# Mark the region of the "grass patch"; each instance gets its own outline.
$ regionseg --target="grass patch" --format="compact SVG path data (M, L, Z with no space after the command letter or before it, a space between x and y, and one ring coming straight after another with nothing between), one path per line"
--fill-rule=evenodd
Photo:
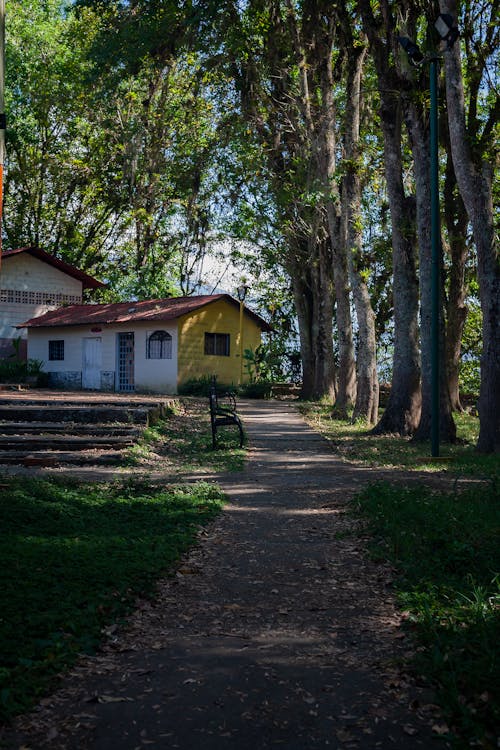
M399 572L396 587L401 605L408 613L408 625L413 628L422 648L418 650L417 669L437 687L439 700L447 713L455 747L466 747L480 743L485 747L496 747L495 730L500 724L500 512L498 483L492 482L481 488L460 493L438 492L422 486L406 489L385 484L377 484L366 489L359 498L359 507L374 537L373 551L377 556L391 560Z
M130 610L137 595L152 592L156 581L195 539L197 530L218 512L222 504L222 494L217 488L206 483L166 489L140 481L103 485L75 485L74 481L17 480L6 484L0 491L0 718L6 719L30 706L47 688L52 678L81 652L91 653L100 641L102 628Z
M301 412L310 425L319 431L330 441L333 451L345 460L375 466L402 468L407 470L438 471L446 470L453 473L486 476L494 474L499 475L498 455L479 455L475 449L479 428L479 418L466 413L454 415L457 428L458 443L453 445L442 444L440 452L442 457L448 460L442 463L430 460L430 443L414 443L408 438L391 435L372 436L364 423L351 423L332 417L332 405L313 402L303 402L298 405Z
M178 403L178 407L168 418L145 430L139 442L129 450L126 463L140 468L159 467L174 474L220 472L241 471L244 466L246 451L239 448L239 433L236 427L222 428L218 430L218 449L213 451L208 401L204 399L192 398L181 398Z

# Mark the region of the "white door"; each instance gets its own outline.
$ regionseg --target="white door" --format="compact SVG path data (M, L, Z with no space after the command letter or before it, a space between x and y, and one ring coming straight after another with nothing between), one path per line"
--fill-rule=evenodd
M101 390L102 347L102 341L101 337L96 337L92 338L83 338L83 356L82 379L82 388L87 389Z

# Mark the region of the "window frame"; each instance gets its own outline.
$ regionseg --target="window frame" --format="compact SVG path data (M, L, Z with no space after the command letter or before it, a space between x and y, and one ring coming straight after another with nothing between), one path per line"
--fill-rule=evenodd
M146 360L171 360L173 355L173 336L167 331L158 329L147 335L146 340ZM159 356L152 356L151 344L155 344L154 351L159 344Z
M65 340L57 339L55 340L48 340L48 361L64 361L65 357Z
M204 339L204 356L219 356L230 357L230 333L210 332L205 332Z

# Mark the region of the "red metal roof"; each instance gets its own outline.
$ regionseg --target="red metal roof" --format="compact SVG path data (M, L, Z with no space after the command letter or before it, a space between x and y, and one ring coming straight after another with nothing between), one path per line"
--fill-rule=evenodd
M99 288L107 285L90 276L84 272L46 252L39 248L32 246L22 248L14 249L2 252L2 261L7 259L12 256L22 253L26 253L54 267L72 277L82 282L83 288Z
M163 321L176 319L215 301L223 299L239 308L239 302L227 294L212 295L146 300L146 301L103 304L75 305L65 306L31 319L17 326L19 328L70 326L96 324L127 323L146 321ZM264 331L271 330L269 324L257 314L245 307L245 312Z

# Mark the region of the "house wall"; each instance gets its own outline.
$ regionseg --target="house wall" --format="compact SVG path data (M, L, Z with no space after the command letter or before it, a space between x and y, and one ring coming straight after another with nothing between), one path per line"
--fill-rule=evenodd
M223 300L217 300L198 311L181 317L178 322L179 340L178 380L180 384L192 378L216 375L220 383L228 384L238 384L240 380L239 308ZM205 332L214 333L226 333L230 335L230 351L229 356L206 355L204 352ZM255 349L261 342L261 330L251 318L244 313L243 320L243 350L247 348ZM243 363L243 383L249 379Z
M82 282L26 253L22 253L3 258L0 276L0 357L9 355L13 352L12 339L22 338L21 353L25 351L26 329L15 329L16 325L65 304L79 304L82 300Z
M101 390L115 390L117 365L117 333L134 331L134 369L135 391L142 392L175 393L177 386L177 326L175 322L169 323L159 322L112 325L34 328L29 329L28 344L28 357L42 360L44 371L49 373L51 384L59 388L78 389L82 388L83 338L101 337L102 342ZM172 359L146 359L146 346L147 336L157 330L166 330L172 337ZM52 361L48 359L49 340L64 340L64 361Z

